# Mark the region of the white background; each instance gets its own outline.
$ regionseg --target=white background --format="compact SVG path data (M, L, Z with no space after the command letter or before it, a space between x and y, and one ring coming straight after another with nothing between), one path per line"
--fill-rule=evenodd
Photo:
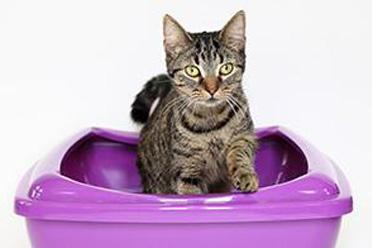
M248 64L245 80L246 89L257 126L281 124L288 127L305 137L335 160L346 174L352 186L355 203L355 212L345 217L337 248L351 248L372 247L372 147L371 142L372 110L372 4L370 0L237 0L233 1L199 0L178 1L170 0L137 0L133 1L119 0L97 1L69 0L60 1L46 0L0 0L0 247L8 248L29 247L23 220L12 212L13 198L17 183L26 170L52 147L79 129L90 126L100 126L128 130L135 130L128 117L129 107L136 93L147 79L165 70L161 31L163 13L171 13L190 31L217 30L239 9L246 10L248 18Z

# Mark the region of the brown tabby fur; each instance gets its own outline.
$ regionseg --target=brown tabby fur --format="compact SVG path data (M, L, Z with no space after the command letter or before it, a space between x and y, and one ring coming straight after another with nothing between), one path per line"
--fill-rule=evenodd
M239 11L220 32L187 33L174 19L167 15L164 19L164 44L167 56L168 77L163 75L151 80L137 96L137 100L133 103L132 116L135 120L145 123L140 135L140 141L138 149L138 165L141 175L144 193L169 194L192 194L229 192L233 187L245 192L255 192L258 188L259 182L253 166L256 145L256 141L253 131L254 126L250 114L247 101L243 91L241 83L245 65L245 12ZM230 75L226 76L219 74L218 69L227 62L234 64L234 70ZM190 64L199 67L200 74L196 79L187 75L184 68ZM157 97L161 99L150 117L149 110Z

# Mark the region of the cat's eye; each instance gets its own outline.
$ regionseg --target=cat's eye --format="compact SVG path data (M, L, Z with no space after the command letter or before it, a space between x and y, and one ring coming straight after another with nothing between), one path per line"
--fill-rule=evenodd
M226 76L232 73L233 69L234 69L234 65L231 63L227 63L225 64L220 67L219 74L225 76Z
M187 75L194 78L200 76L200 71L197 67L193 65L190 65L185 67L185 71Z

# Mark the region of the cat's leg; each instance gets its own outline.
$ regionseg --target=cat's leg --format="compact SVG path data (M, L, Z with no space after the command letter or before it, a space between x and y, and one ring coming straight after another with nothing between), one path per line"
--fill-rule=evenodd
M194 156L188 158L180 156L175 156L175 160L177 171L178 169L175 184L176 193L181 195L190 194L199 194L208 193L208 188L206 183L203 179L202 174L202 169L205 162L202 158L197 155L192 155Z
M199 179L184 177L183 179L182 177L177 179L177 194L183 195L190 194L199 194L208 193L201 187Z
M259 185L259 181L256 173L254 169L254 158L256 147L256 141L254 137L249 135L242 135L242 136L234 140L230 145L227 152L227 164L229 172L231 177L232 183L236 189L238 189L244 192L254 192L258 190Z

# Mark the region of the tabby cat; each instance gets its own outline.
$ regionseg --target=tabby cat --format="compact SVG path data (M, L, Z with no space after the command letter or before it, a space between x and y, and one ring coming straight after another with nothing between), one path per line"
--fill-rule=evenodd
M253 166L256 145L256 141L253 131L253 124L250 114L247 101L242 88L242 78L245 67L245 15L243 11L238 11L220 32L187 33L177 21L167 14L164 18L164 45L166 53L167 75L161 75L151 79L137 96L132 106L131 116L134 121L145 124L141 131L137 162L141 176L144 192L158 194L194 194L230 192L233 188L246 192L253 192L257 190L259 185L258 178ZM151 116L150 111L156 99L160 99Z

